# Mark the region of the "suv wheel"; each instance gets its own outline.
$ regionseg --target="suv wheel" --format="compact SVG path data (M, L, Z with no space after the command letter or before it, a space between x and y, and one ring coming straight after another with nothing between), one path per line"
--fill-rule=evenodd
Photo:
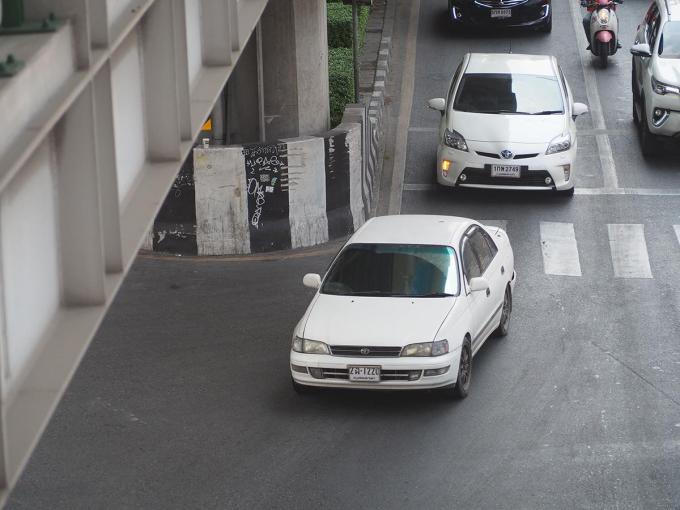
M644 100L644 96L640 98L641 116L639 127L640 137L640 142L643 156L648 157L654 156L657 152L658 142L655 136L649 130Z

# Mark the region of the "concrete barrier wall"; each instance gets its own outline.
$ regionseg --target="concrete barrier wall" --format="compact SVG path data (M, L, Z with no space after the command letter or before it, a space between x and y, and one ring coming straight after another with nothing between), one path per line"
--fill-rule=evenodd
M217 255L254 253L312 246L349 235L362 225L370 214L372 200L372 172L365 155L369 144L366 109L359 107L360 111L346 117L357 122L347 122L321 136L280 140L275 143L235 146L195 147L192 160L187 162L167 198L144 247L158 251L182 254Z

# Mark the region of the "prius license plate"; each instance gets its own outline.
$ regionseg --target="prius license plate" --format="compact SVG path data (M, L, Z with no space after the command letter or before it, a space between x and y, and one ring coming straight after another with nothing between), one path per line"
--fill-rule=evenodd
M380 376L381 366L348 366L349 380L355 382L380 382Z
M491 165L491 177L520 178L521 166L517 165Z
M491 18L507 18L511 17L511 9L506 8L504 9L492 9L490 14Z

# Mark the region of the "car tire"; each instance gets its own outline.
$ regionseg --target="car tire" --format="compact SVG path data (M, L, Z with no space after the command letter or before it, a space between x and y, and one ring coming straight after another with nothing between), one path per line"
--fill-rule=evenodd
M291 377L291 381L293 389L298 395L305 395L313 393L316 391L316 388L312 386L305 385L298 383L293 379Z
M509 284L506 288L502 310L500 322L498 327L495 331L495 336L500 337L504 337L508 335L509 329L510 320L512 311L512 292Z
M571 187L571 188L564 190L559 190L555 191L556 196L567 197L573 197L575 189L575 187Z
M471 378L472 364L472 355L470 341L467 337L462 346L457 379L453 391L453 396L457 399L463 399L468 397Z
M635 78L635 74L634 59L633 61L633 68L631 74L631 86L633 99L632 104L632 111L633 121L636 126L640 124L640 119L638 115L639 97L639 93L637 84Z
M654 135L650 131L648 125L646 111L643 97L640 98L641 108L641 117L639 127L641 150L644 157L650 157L656 154L658 147L658 143Z
M551 13L547 21L541 26L540 31L544 33L551 33L552 29L552 13Z

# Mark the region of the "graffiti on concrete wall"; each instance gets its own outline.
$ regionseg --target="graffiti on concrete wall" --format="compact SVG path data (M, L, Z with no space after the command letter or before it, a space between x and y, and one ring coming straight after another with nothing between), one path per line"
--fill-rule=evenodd
M247 196L251 251L256 252L286 249L291 247L289 212L288 151L286 143L275 144L254 144L243 147Z
M346 133L339 132L328 136L324 139L325 145L326 198L326 208L328 220L329 239L339 238L351 234L354 230L353 218L350 206L350 159Z

